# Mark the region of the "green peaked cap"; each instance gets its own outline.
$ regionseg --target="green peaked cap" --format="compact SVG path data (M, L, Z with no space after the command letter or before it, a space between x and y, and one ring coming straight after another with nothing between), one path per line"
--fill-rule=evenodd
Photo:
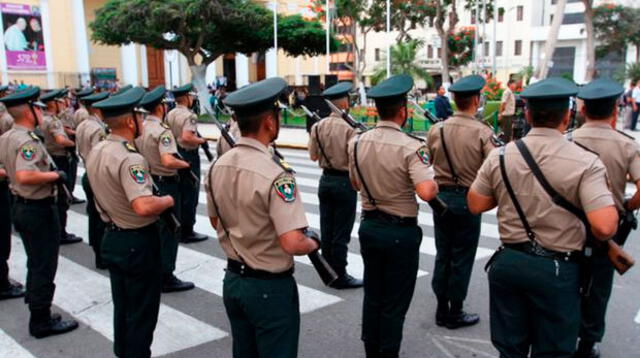
M276 101L282 92L286 89L287 85L286 81L279 77L274 77L250 85L236 91L228 95L224 102L228 106L232 108L240 115L254 113L258 113L275 106Z
M336 99L348 96L349 92L352 90L353 86L352 82L341 82L325 90L322 94L325 98L330 99Z
M569 98L576 95L578 92L578 88L576 84L566 79L558 77L553 77L538 82L528 87L521 93L521 97L527 100L527 105L532 108L557 109L567 109L569 106Z
M166 92L166 87L162 86L158 86L151 91L146 93L140 102L140 106L150 111L163 100Z
M112 117L133 111L143 97L146 92L140 86L135 88L132 88L121 94L113 96L109 98L96 103L91 107L101 110L105 117Z
M0 102L4 103L6 107L11 107L29 103L29 102L37 100L40 94L40 88L35 86L31 86L21 91L16 92L7 96L0 98Z

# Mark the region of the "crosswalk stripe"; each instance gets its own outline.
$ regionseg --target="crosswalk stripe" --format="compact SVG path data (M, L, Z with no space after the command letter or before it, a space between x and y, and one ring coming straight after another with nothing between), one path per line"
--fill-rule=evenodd
M53 303L92 329L113 341L113 310L110 284L109 279L60 255L58 263L58 277L56 281L56 290ZM226 337L228 333L161 303L158 322L154 335L152 350L154 356L165 355ZM15 238L12 242L12 257L9 262L11 275L14 280L24 283L26 275L26 256L21 239Z
M36 357L24 348L3 330L0 327L0 358L34 358Z

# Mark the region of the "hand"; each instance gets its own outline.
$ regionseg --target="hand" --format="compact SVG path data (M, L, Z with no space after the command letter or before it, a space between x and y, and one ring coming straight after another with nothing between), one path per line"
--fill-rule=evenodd
M66 183L66 182L68 179L67 175L64 171L58 170L55 172L58 174L58 178L57 178L56 182L61 183Z
M174 206L175 204L173 197L169 195L166 195L162 197L166 200L167 200L167 207L170 208Z
M307 228L307 229L304 230L304 234L310 239L316 242L317 246L315 250L317 250L316 251L320 249L321 245L320 235L316 232Z

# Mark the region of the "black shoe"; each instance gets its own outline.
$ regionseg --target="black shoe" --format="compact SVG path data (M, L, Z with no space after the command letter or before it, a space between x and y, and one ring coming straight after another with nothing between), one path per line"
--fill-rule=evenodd
M179 279L174 275L172 275L166 278L165 278L163 283L162 290L163 293L177 292L190 290L195 288L195 285L191 282L187 282Z
M447 317L447 313L442 313L436 312L435 320L437 326L442 327L446 325Z
M203 234L195 233L197 232L192 232L192 233L184 235L180 238L180 242L183 243L187 244L192 243L204 241L208 239L208 236Z
M477 314L467 313L463 311L457 314L450 314L447 318L445 324L448 329L455 329L463 327L471 326L476 324L481 320Z
M348 289L359 288L363 286L363 280L359 279L357 279L348 274L344 274L346 275L340 277L329 286L336 289Z
M81 204L86 202L86 200L80 199L74 196L73 197L70 204L72 205Z
M70 233L65 234L67 235L63 235L63 236L60 240L60 245L75 244L83 241L84 240L80 237Z
M103 262L101 258L96 257L95 263L95 267L100 270L104 270L108 269L108 266Z
M578 348L573 357L574 358L600 358L600 351L599 346L596 342L583 341L581 340L578 346Z
M44 338L49 336L63 334L75 330L78 326L78 322L74 320L66 320L56 319L53 315L49 319L43 322L39 323L29 323L29 330L30 334L36 338Z
M11 299L17 298L24 297L25 293L25 290L21 284L15 283L9 283L9 286L5 289L1 291L0 292L0 300Z

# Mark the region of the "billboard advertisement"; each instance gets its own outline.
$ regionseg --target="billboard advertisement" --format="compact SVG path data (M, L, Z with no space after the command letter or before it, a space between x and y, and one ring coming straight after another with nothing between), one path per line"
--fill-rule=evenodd
M0 11L2 16L3 28L3 37L7 63L8 70L46 70L45 51L42 20L39 6L5 3L0 3Z

